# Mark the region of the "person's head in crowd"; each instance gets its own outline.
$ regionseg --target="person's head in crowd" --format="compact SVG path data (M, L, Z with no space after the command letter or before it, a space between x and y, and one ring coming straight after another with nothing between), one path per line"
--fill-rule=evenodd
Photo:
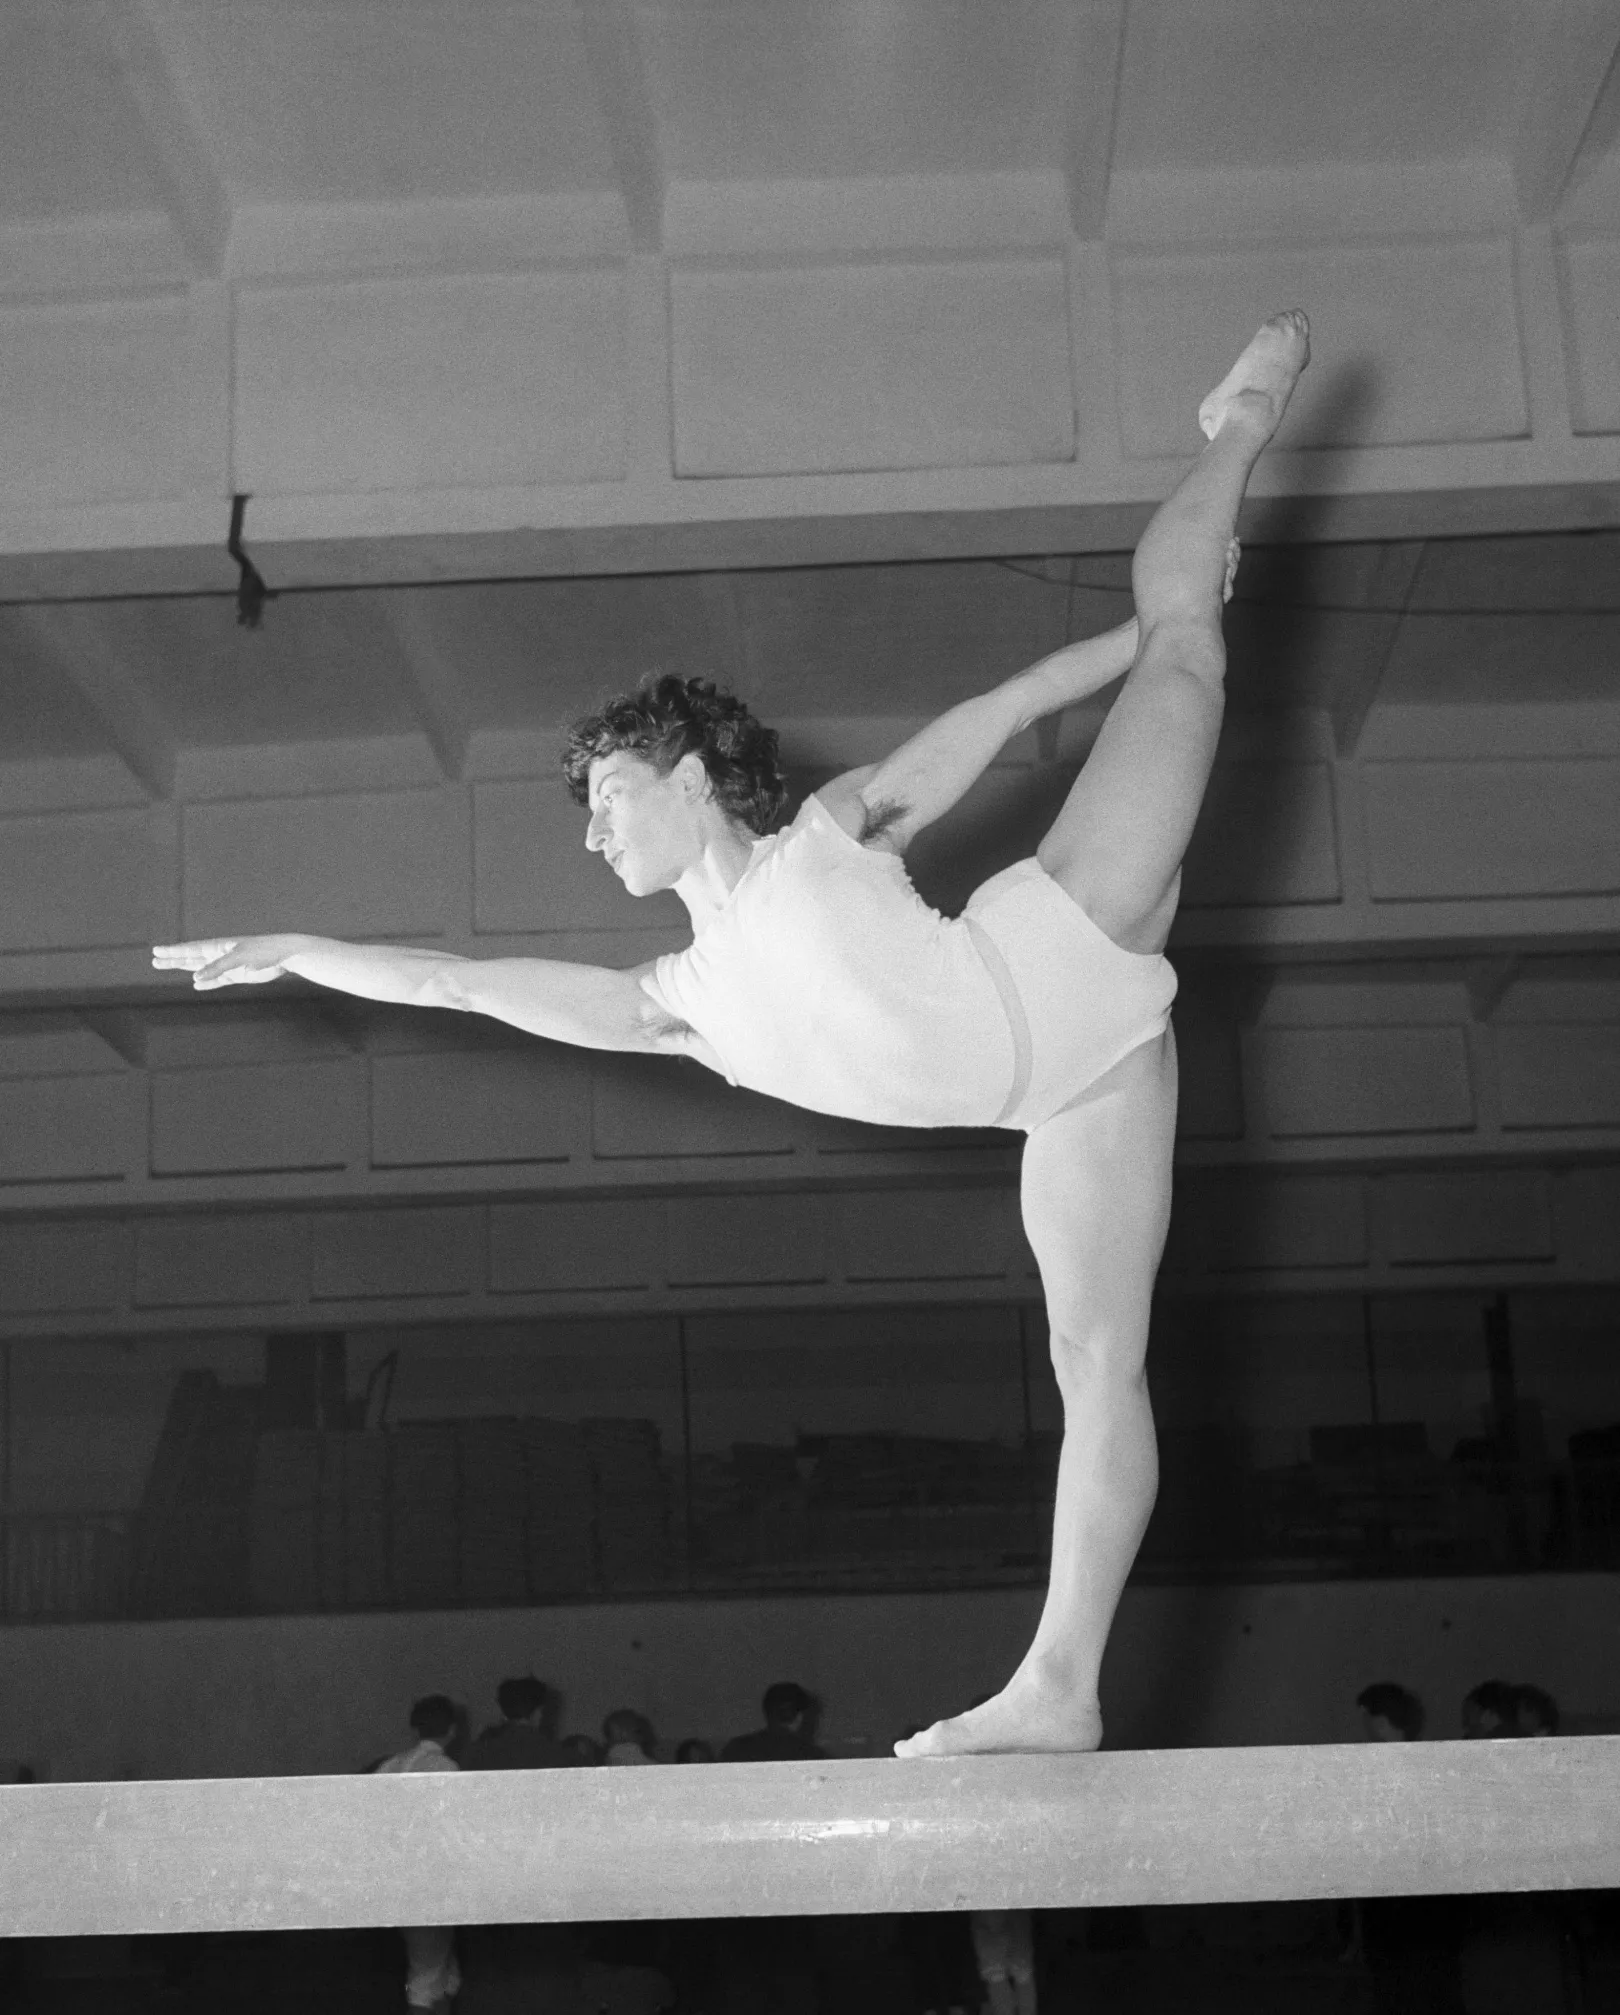
M496 1695L498 1708L504 1720L510 1722L541 1724L550 1701L550 1690L544 1681L531 1674L505 1679L499 1684Z
M1384 1742L1416 1740L1421 1736L1425 1718L1423 1704L1416 1694L1394 1682L1379 1682L1367 1686L1357 1697L1356 1705L1361 1711L1364 1732L1368 1740Z
M608 1713L603 1722L604 1759L610 1766L654 1762L653 1751L656 1738L651 1723L636 1710L621 1708Z
M586 1732L574 1732L562 1738L562 1747L571 1753L583 1764L595 1766L603 1763L604 1755L602 1745Z
M690 1737L681 1741L676 1750L675 1760L677 1764L698 1764L711 1763L716 1760L714 1745L705 1738Z
M814 1698L806 1689L792 1681L778 1681L769 1686L762 1697L762 1711L767 1728L808 1732L806 1725L813 1716L816 1705Z
M1461 1719L1463 1736L1469 1739L1492 1739L1512 1736L1515 1732L1517 1689L1507 1682L1494 1679L1482 1682L1466 1695L1462 1704Z
M444 1694L432 1694L415 1700L410 1711L410 1725L420 1739L433 1742L442 1748L449 1748L462 1717L456 1703Z
M1557 1702L1546 1690L1534 1685L1524 1684L1513 1688L1513 1731L1520 1737L1551 1737L1559 1733L1560 1717Z

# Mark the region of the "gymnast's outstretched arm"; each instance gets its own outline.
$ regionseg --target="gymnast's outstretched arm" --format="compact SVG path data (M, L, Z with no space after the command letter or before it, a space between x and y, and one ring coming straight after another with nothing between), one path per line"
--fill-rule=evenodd
M297 934L202 940L153 948L153 964L160 969L190 971L195 990L267 982L287 973L370 1000L482 1013L548 1039L599 1049L679 1054L693 1053L691 1031L661 1008L640 985L652 965L618 969L531 958L477 959L408 947L361 945Z
M1008 741L1038 719L1081 701L1129 671L1137 651L1138 632L1135 618L1120 627L1069 645L985 693L949 709L879 763L846 773L817 794L831 815L851 833L873 845L901 853L915 835L955 804Z

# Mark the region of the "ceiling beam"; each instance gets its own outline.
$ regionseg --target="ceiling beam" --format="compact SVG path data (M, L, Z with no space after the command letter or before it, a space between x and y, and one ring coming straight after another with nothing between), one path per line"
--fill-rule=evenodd
M1064 163L1071 224L1080 241L1100 240L1104 234L1123 81L1126 38L1126 0L1115 0L1112 6L1083 10Z
M1466 970L1466 988L1473 1020L1482 1024L1490 1022L1520 973L1523 960L1514 954L1496 957L1470 960Z
M18 611L18 620L29 643L49 667L73 686L95 714L119 758L152 798L169 799L174 793L177 743L168 723L137 680L110 633L100 604L27 605Z
M1532 65L1513 154L1513 168L1521 215L1526 222L1544 222L1554 214L1568 189L1599 104L1620 60L1620 0L1557 0Z
M1369 584L1368 601L1371 608L1399 611L1387 619L1385 635L1333 694L1330 710L1336 755L1347 762L1356 756L1363 731L1382 689L1420 573L1428 542L1419 540L1390 544L1380 556Z
M708 630L719 682L733 691L750 689L754 683L754 667L733 579L727 572L701 575L699 582L699 595Z
M662 250L666 179L656 143L656 126L632 10L620 0L583 0L578 17L588 62L623 201L632 251L650 253Z
M138 1069L145 1069L149 1063L150 1043L150 1021L138 1008L114 1006L79 1008L76 1014L77 1022L92 1033L128 1065Z
M231 204L223 180L180 93L157 36L139 0L124 0L107 19L115 58L155 158L161 193L194 275L215 278L223 272L232 219Z
M398 668L406 685L412 708L445 779L455 782L463 778L471 729L470 707L462 679L441 648L422 594L407 591L377 597L377 605L396 653Z
M910 561L1024 557L1032 554L1130 552L1155 508L1149 501L890 507L729 516L706 497L707 515L631 516L612 524L561 525L534 523L484 529L451 522L434 531L366 530L343 534L255 539L254 551L273 560L277 589L673 573ZM1244 543L1299 545L1550 533L1620 528L1620 481L1574 481L1249 500L1242 523ZM8 552L0 523L0 604L192 592L235 593L222 543L98 546L92 537Z

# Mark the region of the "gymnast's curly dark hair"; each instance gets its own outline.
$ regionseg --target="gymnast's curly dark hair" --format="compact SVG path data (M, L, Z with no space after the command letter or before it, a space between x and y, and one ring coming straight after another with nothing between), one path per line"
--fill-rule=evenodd
M695 752L702 759L715 800L723 812L758 834L768 833L781 815L788 789L779 763L777 733L761 724L740 700L706 680L666 674L649 676L634 693L618 695L571 727L561 764L572 798L581 805L587 804L590 764L618 750L629 750L667 776L684 755Z

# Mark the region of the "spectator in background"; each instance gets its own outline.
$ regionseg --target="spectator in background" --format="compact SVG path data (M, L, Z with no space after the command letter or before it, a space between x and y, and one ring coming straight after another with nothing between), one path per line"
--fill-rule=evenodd
M485 1729L469 1746L461 1764L467 1770L576 1768L583 1760L554 1738L546 1724L552 1700L551 1690L533 1674L502 1680L496 1692L502 1720Z
M1467 2015L1554 2015L1583 2004L1569 1963L1574 1949L1563 1899L1526 1893L1471 1897L1462 1906L1464 1925L1457 1962L1462 2004ZM1492 1737L1531 1738L1556 1734L1559 1712L1552 1696L1537 1686L1485 1682L1463 1704L1466 1731L1470 1702L1476 1703L1476 1718L1490 1720L1478 1733Z
M807 1690L792 1681L780 1681L768 1687L761 1701L765 1727L727 1741L721 1752L722 1761L819 1760L825 1753L816 1745L811 1732L819 1712L819 1704Z
M1515 1723L1518 1689L1504 1681L1492 1679L1481 1683L1466 1695L1462 1704L1461 1721L1463 1736L1468 1739L1494 1739L1513 1736L1516 1732Z
M1036 2015L1036 1999L1032 1913L1026 1909L973 1911L970 1918L971 1936L980 1977L984 1985L989 2015Z
M676 1751L675 1760L677 1764L706 1764L716 1761L713 1744L704 1738L688 1737L681 1742Z
M403 1928L407 1962L405 1997L408 2008L446 2013L462 1984L454 1950L454 1930L447 1926ZM410 1774L458 1770L458 1766L447 1752L463 1712L448 1696L435 1694L418 1699L411 1708L410 1723L417 1739L411 1746L377 1764L377 1774Z
M651 1723L634 1709L623 1708L610 1712L603 1722L604 1761L611 1766L636 1766L656 1763L654 1752L656 1738Z
M1559 1733L1560 1715L1557 1703L1552 1695L1540 1687L1527 1684L1513 1687L1513 1732L1520 1737L1534 1738L1555 1736Z
M1426 1715L1421 1699L1408 1689L1394 1682L1379 1682L1368 1686L1357 1696L1356 1705L1361 1711L1364 1734L1368 1740L1384 1742L1417 1740L1421 1737Z
M1449 1899L1418 1896L1368 1898L1355 1904L1357 1940L1366 1966L1376 2015L1454 2015L1459 2008L1457 1924ZM1368 1686L1356 1697L1367 1741L1417 1741L1421 1736L1425 1716L1420 1698L1395 1682L1380 1682Z
M603 1746L587 1733L576 1732L561 1738L561 1746L573 1756L579 1765L598 1766L604 1762Z

